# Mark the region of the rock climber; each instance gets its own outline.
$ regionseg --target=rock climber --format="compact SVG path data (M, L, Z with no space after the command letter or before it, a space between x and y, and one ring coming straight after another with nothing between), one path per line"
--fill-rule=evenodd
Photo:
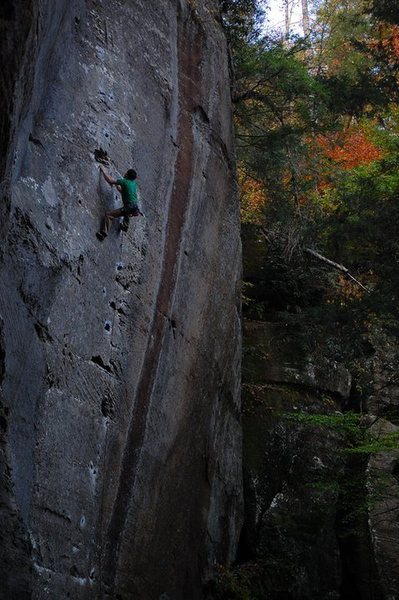
M123 217L123 222L120 227L120 230L127 231L129 223L129 217L142 215L138 205L138 200L137 175L135 169L129 169L122 178L115 180L106 173L102 166L100 166L100 171L109 185L116 186L122 196L123 206L114 210L106 212L103 221L102 226L100 231L96 233L97 238L101 241L108 235L112 222L114 218Z

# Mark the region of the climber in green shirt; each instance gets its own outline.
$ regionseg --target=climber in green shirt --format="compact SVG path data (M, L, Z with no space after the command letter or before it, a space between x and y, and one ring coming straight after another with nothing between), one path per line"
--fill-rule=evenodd
M96 235L101 242L108 235L110 227L114 218L124 217L123 222L120 228L124 231L127 231L130 216L138 216L142 214L138 206L138 202L137 175L135 169L130 169L125 173L124 177L116 180L108 175L100 165L100 170L106 180L111 186L115 185L122 196L123 206L117 209L105 213L101 230Z

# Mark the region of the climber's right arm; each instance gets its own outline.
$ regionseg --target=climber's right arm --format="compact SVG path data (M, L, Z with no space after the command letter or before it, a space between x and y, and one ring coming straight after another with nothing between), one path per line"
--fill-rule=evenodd
M100 167L100 170L104 177L108 184L109 183L111 185L115 185L117 184L116 180L111 177L106 173L102 167Z

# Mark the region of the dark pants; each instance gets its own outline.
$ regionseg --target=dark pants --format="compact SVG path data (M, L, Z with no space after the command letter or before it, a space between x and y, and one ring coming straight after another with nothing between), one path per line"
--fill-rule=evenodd
M129 208L122 207L112 211L106 212L104 218L102 226L101 231L104 235L108 235L112 222L116 218L124 216L123 224L126 229L129 223L129 216L139 216L140 212L137 207Z

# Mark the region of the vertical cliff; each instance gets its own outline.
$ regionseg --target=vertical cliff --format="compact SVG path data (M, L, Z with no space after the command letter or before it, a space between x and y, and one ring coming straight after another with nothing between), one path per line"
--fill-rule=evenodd
M85 598L202 598L201 585L214 563L226 563L233 557L239 532L241 487L239 402L240 384L240 249L238 208L234 191L234 159L226 44L218 18L217 0L130 0L18 0L1 3L0 17L2 69L1 167L0 432L2 549L0 559L1 599ZM119 204L115 194L100 178L93 152L100 147L109 154L111 175L119 175L134 165L139 175L143 216L132 221L128 234L118 234L116 225L102 244L94 237L104 210Z

